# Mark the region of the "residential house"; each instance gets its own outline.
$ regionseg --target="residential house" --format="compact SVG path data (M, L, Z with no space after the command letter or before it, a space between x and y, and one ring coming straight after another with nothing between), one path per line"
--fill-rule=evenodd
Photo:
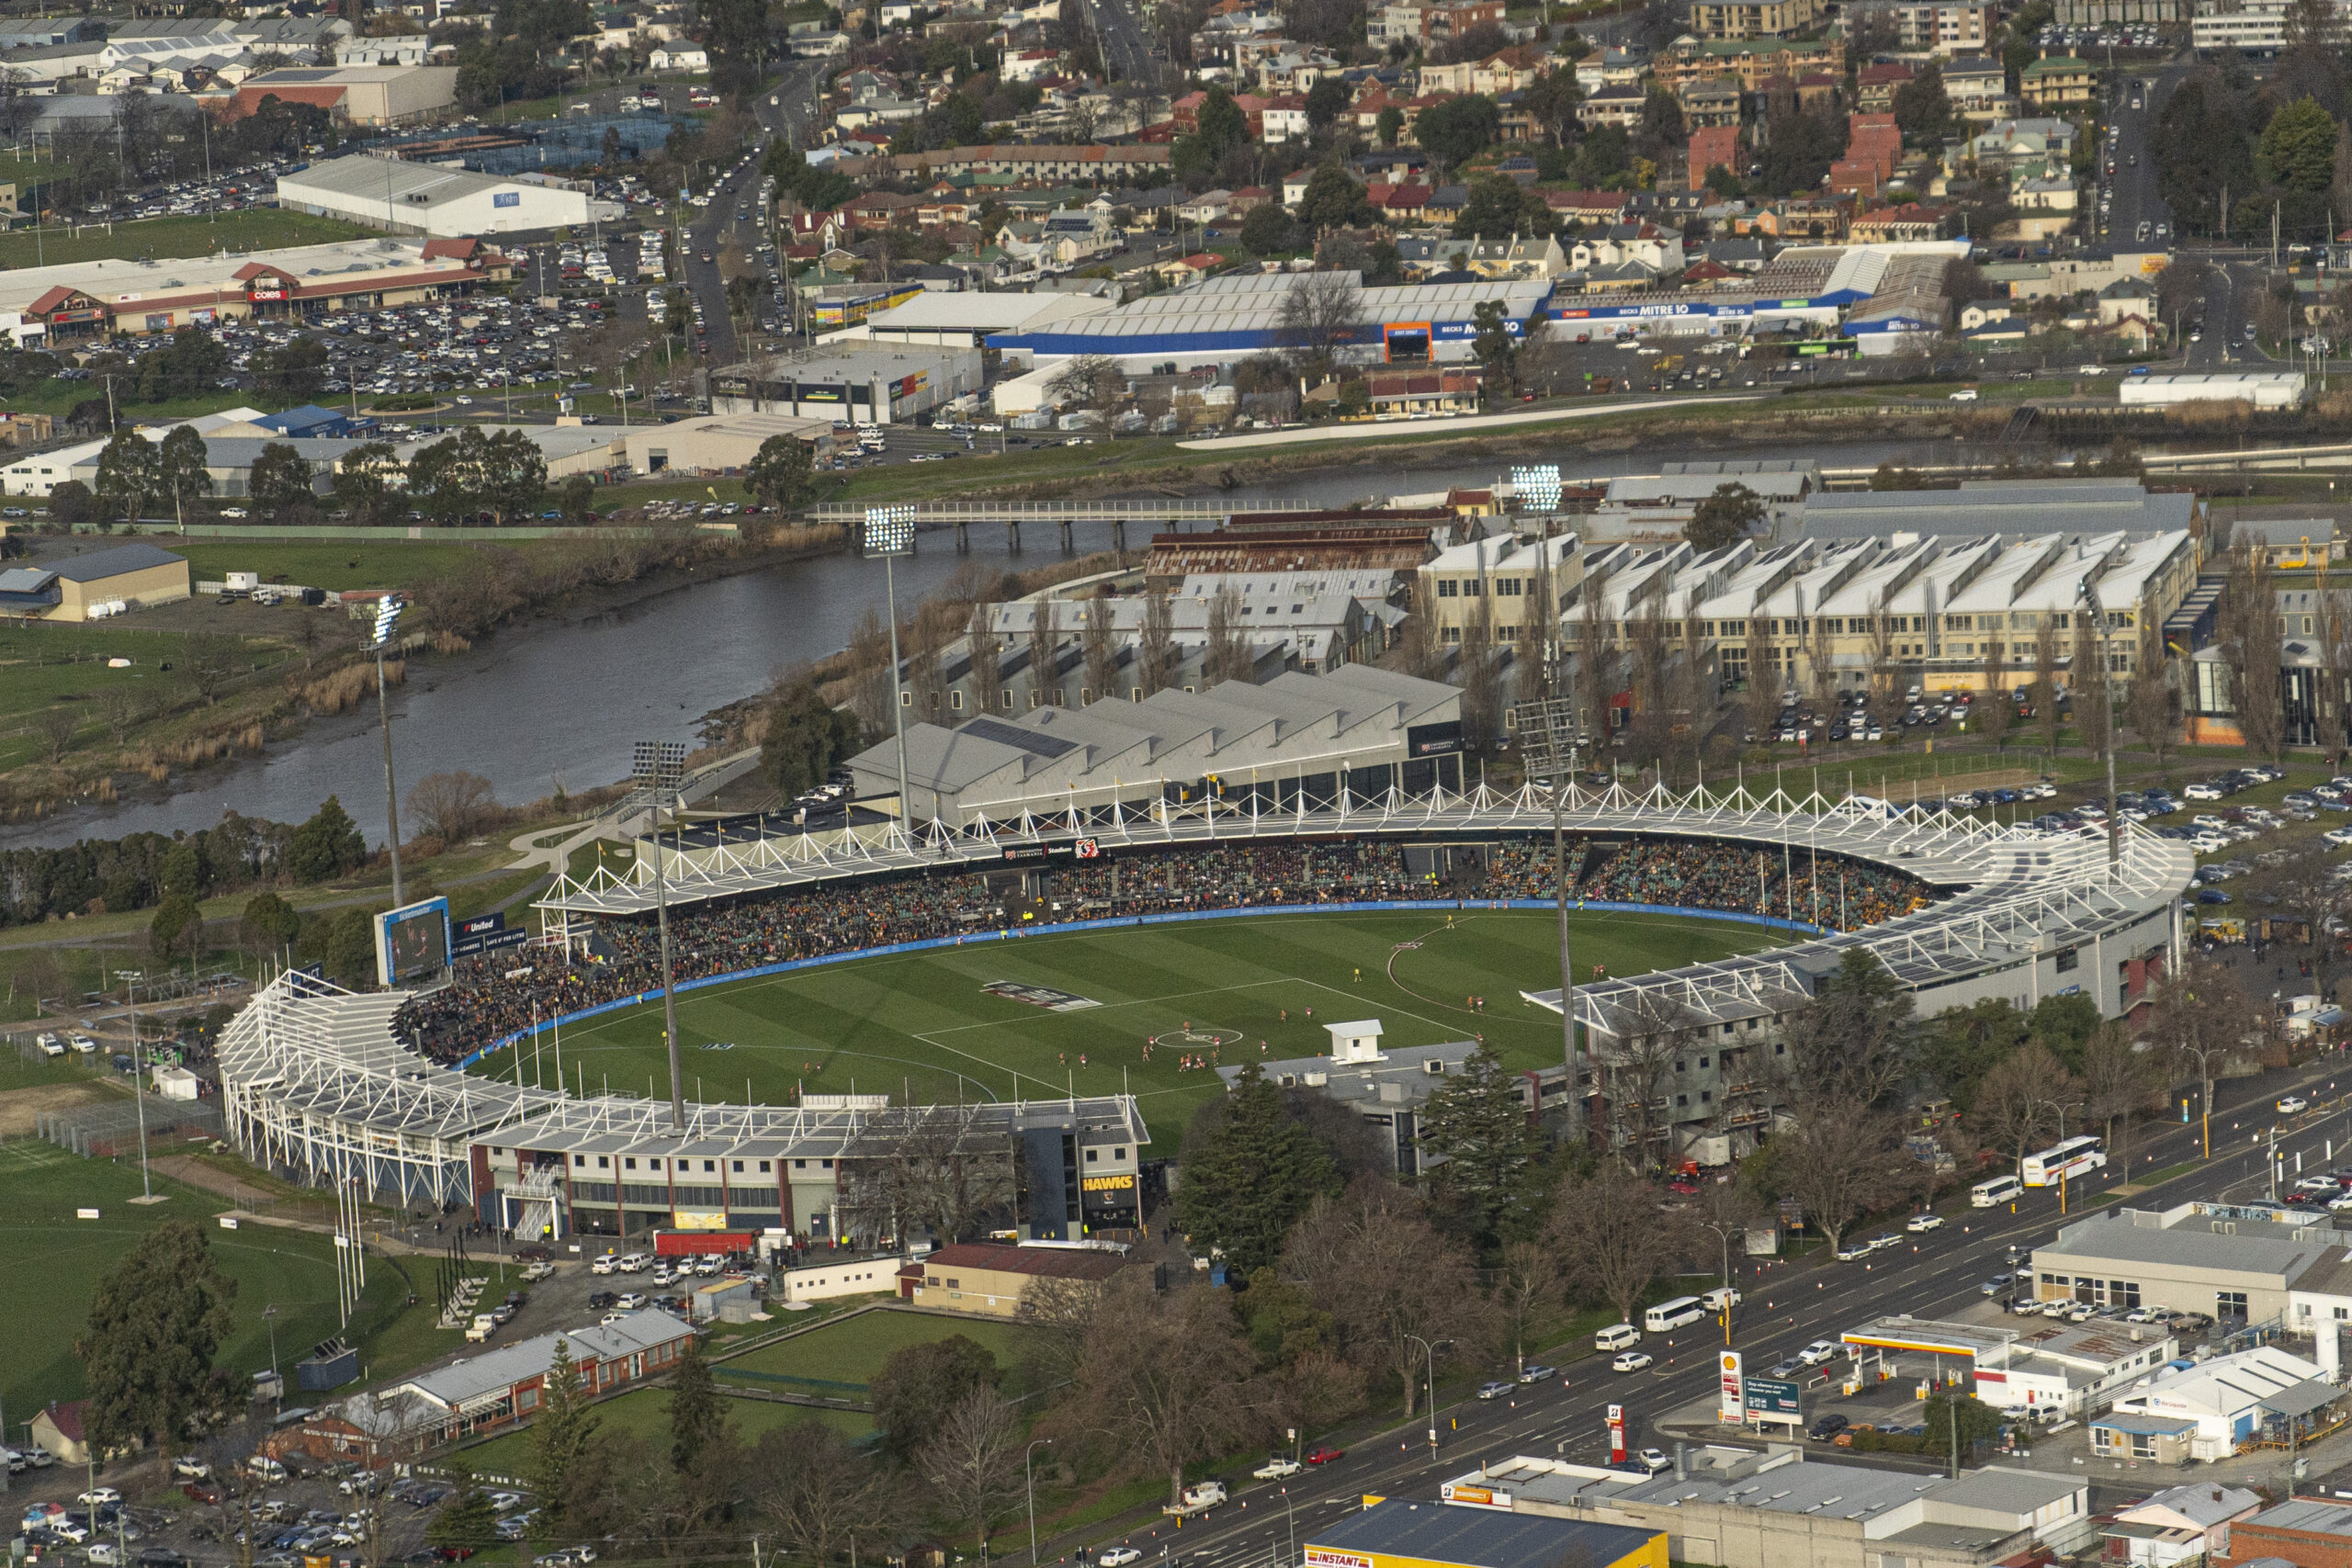
M2229 1556L2231 1525L2256 1515L2264 1506L2259 1493L2210 1482L2200 1482L2165 1489L2131 1506L2117 1511L2100 1532L2107 1543L2100 1561L2131 1568L2169 1568L2205 1556L2218 1561Z
M1627 262L1640 263L1653 278L1662 274L1679 274L1687 265L1682 236L1678 231L1662 230L1650 223L1611 225L1599 230L1589 229L1567 246L1568 265L1581 272L1615 266Z
M1060 52L1055 50L1034 48L1009 51L1002 57L1000 73L1004 80L1025 82L1057 73L1060 63Z
M1556 278L1569 269L1566 256L1555 236L1524 237L1514 235L1508 239L1476 240L1462 264L1466 270L1487 278Z
M1178 134L1189 134L1198 130L1198 112L1206 100L1205 90L1192 93L1175 100L1171 107L1171 121ZM1254 95L1244 93L1232 95L1233 102L1244 114L1250 137L1254 140L1262 138L1264 132L1263 117L1270 99Z
M1429 186L1414 183L1374 185L1367 189L1367 197L1374 207L1394 221L1420 221L1434 193Z
M1646 100L1646 94L1637 86L1606 88L1578 102L1576 111L1579 123L1587 127L1611 126L1631 130L1640 123Z
M1939 238L1947 215L1944 209L1910 202L1896 207L1868 211L1854 220L1849 234L1857 243L1928 241Z
M1280 94L1269 99L1261 118L1263 139L1268 144L1279 144L1294 141L1306 141L1311 134L1305 97L1302 94Z
M1902 62L1885 62L1862 65L1856 73L1856 103L1860 110L1870 113L1887 113L1892 111L1895 93L1915 79L1915 73L1909 64Z
M1213 253L1195 253L1155 265L1153 269L1164 283L1172 288L1180 288L1201 279L1227 264L1225 258Z
M1978 55L1953 58L1941 66L1946 94L1955 108L1969 116L2015 114L2015 98L2007 92L2006 70L1999 59Z
M1736 129L1741 124L1744 91L1736 77L1724 76L1686 83L1677 96L1682 108L1685 126L1696 129Z
M851 200L842 209L844 219L854 231L864 232L888 230L902 220L911 222L921 203L920 198L882 191L871 191Z
M2063 172L2071 167L2072 149L2078 130L2070 121L2054 118L2030 118L1996 120L1969 141L1966 155L1977 164L1981 175L2006 174L2021 168L2041 175Z
M707 51L699 46L688 44L666 44L652 51L648 57L648 69L654 73L707 73L710 68Z
M1366 35L1376 47L1393 41L1415 45L1457 38L1483 25L1501 26L1505 20L1504 0L1405 0L1401 3L1384 5L1367 19Z
M1372 370L1364 378L1369 408L1374 414L1454 413L1477 412L1481 404L1484 374L1476 368L1433 368L1408 370Z
M1468 186L1464 184L1454 183L1435 187L1422 208L1424 221L1451 225L1462 213L1468 204Z
M1230 207L1232 193L1220 188L1204 192L1184 201L1175 209L1175 215L1181 221L1204 224L1216 221L1225 217Z
M1627 212L1628 197L1625 193L1602 191L1560 191L1548 189L1540 192L1546 205L1563 222L1577 221L1588 227L1597 224L1613 224L1622 220Z
M2019 96L2027 105L2042 109L2095 103L2098 96L2096 74L2091 63L2071 55L2045 56L2024 68L2019 76Z
M1591 53L1576 62L1575 69L1579 87L1588 95L1608 86L1629 86L1637 85L1649 69L1650 58L1646 53L1620 47L1613 47Z

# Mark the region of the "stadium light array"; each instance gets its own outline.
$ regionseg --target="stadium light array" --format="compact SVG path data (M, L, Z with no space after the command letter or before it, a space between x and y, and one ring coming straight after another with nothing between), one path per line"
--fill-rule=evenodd
M865 554L869 557L899 557L912 555L915 536L915 509L911 504L900 504L867 507L865 519Z
M1563 479L1560 468L1555 464L1532 466L1515 466L1511 471L1512 485L1524 509L1549 514L1558 510L1563 491Z
M406 608L405 602L396 595L388 595L379 602L374 623L373 647L380 650L389 645L397 622Z

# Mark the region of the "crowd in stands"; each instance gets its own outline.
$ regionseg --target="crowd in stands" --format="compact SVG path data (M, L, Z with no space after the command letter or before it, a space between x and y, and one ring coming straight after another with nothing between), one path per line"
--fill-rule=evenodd
M1042 868L1042 893L1001 867L817 886L671 911L673 975L684 982L781 962L1058 921L1196 910L1425 898L1551 898L1556 888L1548 839L1488 846L1483 857L1455 854L1445 877L1408 872L1404 846L1386 840L1281 840L1123 853ZM1848 930L1910 911L1927 901L1926 886L1890 868L1799 852L1786 869L1778 853L1726 841L1660 839L1593 843L1571 839L1572 897L1775 914ZM540 1021L660 987L659 929L651 916L605 919L566 959L543 947L459 960L453 984L409 1004L399 1028L436 1060L453 1062Z
M1590 843L1570 839L1566 852L1572 874L1570 897L1580 900L1678 906L1790 918L1826 928L1854 930L1918 909L1928 901L1928 890L1914 878L1889 867L1833 856L1816 857L1800 845L1787 858L1771 847L1709 840L1647 840ZM1549 842L1531 841L1500 845L1490 858L1488 884L1499 897L1541 898L1556 896L1556 874Z

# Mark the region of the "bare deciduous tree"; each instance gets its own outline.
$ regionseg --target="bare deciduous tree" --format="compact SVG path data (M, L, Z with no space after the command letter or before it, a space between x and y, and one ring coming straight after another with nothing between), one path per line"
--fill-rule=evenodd
M1604 1159L1590 1177L1565 1184L1555 1202L1544 1238L1562 1258L1572 1288L1582 1299L1607 1303L1626 1320L1649 1286L1685 1254L1690 1236L1679 1212L1663 1208L1664 1190L1613 1158Z
M1807 1102L1792 1125L1775 1134L1770 1143L1773 1174L1781 1188L1801 1204L1806 1223L1822 1232L1834 1249L1854 1221L1898 1191L1903 1172L1898 1123L1892 1114L1857 1102L1827 1100Z
M1344 1355L1397 1378L1408 1418L1418 1409L1426 1353L1414 1337L1432 1343L1449 1339L1463 1349L1486 1342L1490 1304L1477 1290L1472 1259L1463 1247L1436 1231L1413 1193L1366 1183L1339 1200L1319 1199L1292 1232L1281 1264L1283 1276L1305 1287L1317 1305L1332 1315ZM1458 1352L1438 1351L1440 1360Z
M461 843L495 821L500 811L492 782L465 769L427 775L412 787L405 799L405 809L420 829L450 844Z
M1147 595L1138 643L1139 683L1147 698L1168 686L1173 677L1178 657L1173 637L1171 600L1166 592Z
M2041 614L2034 644L2035 670L2031 701L2040 722L2045 756L2054 758L2058 726L2056 696L2059 659L2058 613Z
M2016 716L2016 706L2007 686L2009 665L2006 642L1994 640L1983 644L1982 673L1985 689L1985 699L1981 707L1970 715L1970 726L1994 741L1997 752L2005 750L2006 742Z
M1245 1429L1250 1409L1244 1377L1254 1358L1236 1326L1227 1293L1196 1286L1155 1292L1147 1270L1130 1269L1113 1279L1079 1370L1076 1406L1091 1429L1124 1452L1139 1471L1167 1476L1170 1505L1181 1505L1185 1466L1224 1452Z
M970 686L975 707L982 713L995 713L1003 704L1002 646L995 627L997 606L984 597L972 605L968 624L968 654L970 668Z
M2025 1154L2054 1135L2064 1113L2079 1107L2084 1100L2082 1088L2045 1047L2030 1042L1994 1066L1980 1083L1969 1117L1973 1131L1987 1145L2011 1151L2020 1172Z
M904 1512L891 1473L870 1455L854 1449L837 1428L813 1416L807 1420L763 1432L756 1442L749 1469L753 1481L752 1503L761 1516L796 1554L816 1563L830 1563L837 1551L858 1540L879 1540L890 1533Z
M944 1104L902 1108L870 1116L840 1156L843 1222L856 1235L872 1240L909 1237L922 1225L943 1242L960 1239L985 1217L1008 1208L1015 1194L1015 1175L1007 1145L987 1132L979 1106Z
M1028 639L1028 666L1035 705L1058 705L1061 702L1058 668L1060 644L1059 601L1048 597L1035 603Z
M1491 597L1483 595L1464 630L1459 677L1464 694L1461 703L1465 742L1473 751L1484 754L1500 735L1502 680L1501 655L1496 640Z
M1495 1300L1501 1319L1508 1331L1516 1371L1524 1371L1528 1334L1532 1324L1560 1305L1568 1281L1562 1253L1551 1244L1534 1241L1521 1241L1506 1245L1495 1280Z
M2272 584L2268 555L2258 542L2251 542L2232 554L2228 593L2222 603L2222 642L2229 656L2230 696L2239 728L2250 752L2276 761L2283 746L2285 730L2280 675L2285 631Z
M1089 701L1101 701L1112 696L1118 680L1118 660L1113 627L1114 609L1108 597L1099 595L1088 603L1080 634Z
M1076 404L1080 408L1107 413L1115 406L1126 385L1126 375L1116 359L1102 355L1080 355L1070 359L1047 381L1045 391L1057 402Z
M890 667L888 629L878 609L869 604L861 614L853 629L849 646L850 682L850 705L866 735L887 732L892 723L891 705L896 700L897 676Z
M1242 635L1243 606L1238 593L1229 582L1221 585L1208 605L1203 678L1205 686L1228 681L1247 679L1251 670L1248 645Z
M2177 735L2177 706L2171 681L2172 669L2160 626L2153 615L2143 611L2128 703L2131 728L2155 757L2160 771L2168 773L2167 761Z
M1277 340L1286 351L1296 371L1312 384L1329 377L1342 348L1351 343L1364 316L1362 294L1351 273L1318 271L1298 276L1284 293L1280 310Z
M975 1531L975 1544L983 1561L987 1556L987 1540L996 1525L1009 1516L1022 1496L1023 1438L1016 1411L991 1387L977 1391L951 1412L916 1458L916 1469L944 1514L968 1523Z

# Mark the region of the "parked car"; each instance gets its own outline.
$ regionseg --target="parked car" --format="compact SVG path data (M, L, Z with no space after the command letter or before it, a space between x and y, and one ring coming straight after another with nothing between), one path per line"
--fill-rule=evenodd
M1849 1422L1847 1416L1833 1412L1821 1416L1813 1423L1807 1433L1809 1438L1818 1441L1830 1441L1848 1429Z

